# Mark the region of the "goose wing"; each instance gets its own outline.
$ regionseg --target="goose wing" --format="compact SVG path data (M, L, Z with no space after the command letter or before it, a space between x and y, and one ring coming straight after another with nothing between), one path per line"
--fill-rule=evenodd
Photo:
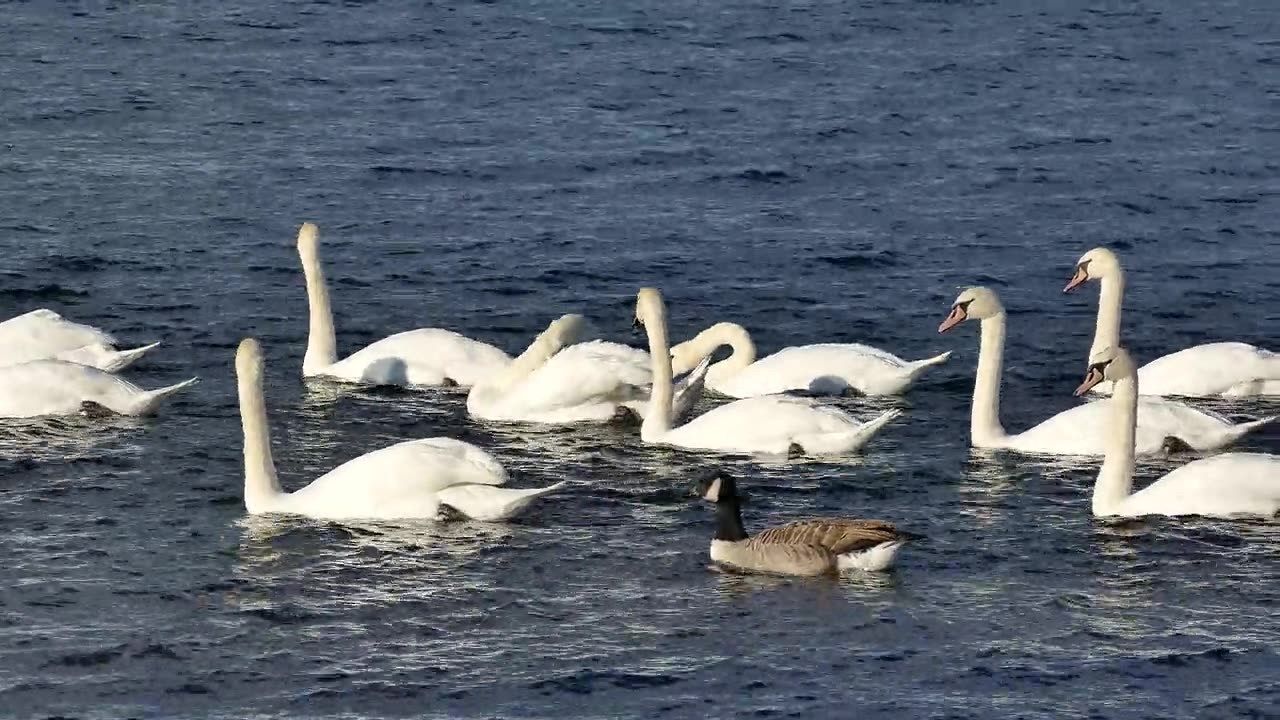
M766 544L809 545L820 546L837 555L868 549L880 544L905 539L905 535L889 522L874 520L859 520L832 518L818 518L797 521L762 531L754 536L755 541Z

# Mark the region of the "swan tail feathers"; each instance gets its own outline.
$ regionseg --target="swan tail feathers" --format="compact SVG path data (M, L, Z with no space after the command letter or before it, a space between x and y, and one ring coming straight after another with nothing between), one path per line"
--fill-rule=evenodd
M952 351L947 351L936 356L911 363L910 376L913 380L921 374L924 370L947 362L952 355Z
M836 455L849 453L859 450L886 425L901 415L903 411L895 409L886 411L874 419L848 432L823 433L795 438L795 442L807 455Z
M145 415L153 413L167 398L192 386L199 382L199 378L195 377L176 384L145 392L130 414L137 415Z
M840 570L858 570L875 572L887 570L892 566L901 547L907 542L903 538L878 544L868 549L860 551L847 553L837 556L837 565Z
M113 373L118 372L132 365L140 359L147 353L162 343L156 342L136 348L116 351L107 353L100 367L104 371Z
M491 522L506 520L516 516L538 498L556 491L565 486L568 481L561 481L542 488L524 489L501 488L487 485L464 484L445 488L438 493L440 504L471 520Z
M1225 430L1223 440L1219 446L1230 443L1256 430L1273 422L1280 417L1272 415L1258 420L1240 423L1233 425Z

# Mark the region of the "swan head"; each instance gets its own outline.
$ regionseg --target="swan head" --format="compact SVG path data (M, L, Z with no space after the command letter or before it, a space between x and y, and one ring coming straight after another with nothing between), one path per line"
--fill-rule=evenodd
M260 343L254 338L246 338L239 344L236 355L236 369L237 375L243 378L256 380L262 376L264 364Z
M302 224L299 230L297 238L297 249L301 256L313 258L318 255L319 241L319 232L318 227L313 223L307 222Z
M649 321L662 317L665 313L665 307L660 292L655 288L645 287L638 292L637 298L635 320L633 326L638 329L642 327Z
M983 320L1003 314L1005 310L996 293L988 288L979 286L968 288L961 292L953 303L949 314L939 327L939 333L946 332L963 321L972 319Z
M694 487L694 491L697 496L703 499L714 503L729 502L737 498L736 482L733 477L721 471L717 471L698 480Z
M1082 255L1078 261L1074 274L1062 292L1070 292L1090 280L1099 280L1110 275L1118 274L1120 270L1120 263L1115 253L1106 247L1096 247Z
M586 318L579 314L565 314L550 323L544 334L558 347L563 347L577 342L584 332L587 326Z
M1136 367L1131 357L1123 347L1108 347L1091 354L1087 371L1084 380L1074 393L1077 396L1081 396L1100 383L1106 381L1116 381L1136 375Z

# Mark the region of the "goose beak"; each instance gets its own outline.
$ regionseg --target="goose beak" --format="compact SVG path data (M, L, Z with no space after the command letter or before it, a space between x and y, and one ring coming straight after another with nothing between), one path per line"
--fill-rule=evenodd
M1102 370L1095 368L1090 368L1084 380L1073 393L1078 397L1083 395L1096 385L1103 381L1104 378Z
M1086 282L1089 278L1088 273L1085 267L1082 265L1077 267L1075 272L1068 284L1064 287L1063 292L1068 293Z
M938 329L938 333L944 333L967 319L967 311L961 306L956 304L952 309L948 316L940 325Z

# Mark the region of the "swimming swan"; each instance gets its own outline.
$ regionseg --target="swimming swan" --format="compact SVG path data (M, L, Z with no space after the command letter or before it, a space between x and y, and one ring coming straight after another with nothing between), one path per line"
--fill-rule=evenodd
M1007 315L996 293L986 287L971 287L961 292L938 331L945 332L966 320L981 320L981 339L971 412L970 437L972 446L980 448L1004 448L1023 452L1062 455L1102 455L1106 447L1105 419L1108 411L1101 403L1086 403L1066 410L1021 433L1009 435L999 421L1000 392ZM1159 453L1184 445L1197 450L1215 449L1233 442L1243 435L1275 419L1271 418L1234 425L1222 417L1195 409L1181 403L1161 398L1143 398L1138 411L1137 453L1143 454Z
M1113 397L1095 404L1109 406L1110 418L1105 458L1095 483L1092 499L1093 516L1194 515L1221 517L1240 515L1271 517L1280 511L1280 456L1257 453L1226 453L1195 461L1176 469L1136 493L1132 491L1135 466L1134 449L1141 377L1128 353L1121 347L1105 349L1091 356L1086 377L1074 394L1082 395L1102 381L1114 382Z
M246 338L237 349L236 368L244 442L245 477L244 496L246 509L250 514L287 513L322 519L379 519L436 518L444 504L468 517L480 520L500 520L512 517L537 497L563 487L564 481L547 487L527 490L498 488L507 481L507 472L495 458L471 444L448 438L433 438L401 442L349 460L295 492L283 492L280 486L272 457L263 388L263 357L258 341Z
M696 488L697 495L716 504L716 531L710 546L710 557L715 562L745 571L809 576L835 573L850 569L881 571L891 567L900 548L914 536L900 531L885 521L821 518L798 521L764 530L752 537L748 536L743 526L735 480L726 474L721 473L699 482Z
M60 360L36 360L15 365L0 367L0 417L20 418L46 416L63 416L84 413L91 415L111 414L137 416L153 414L166 398L198 382L198 378L150 391L144 390L117 376L97 368Z
M902 393L928 368L944 363L952 355L949 351L925 360L908 361L876 348L860 344L814 344L788 347L757 361L755 347L746 329L734 323L720 322L703 331L693 338L672 348L673 364L677 372L691 367L722 345L728 345L734 350L729 357L712 365L708 371L706 385L714 392L730 397L741 398L803 390L819 394L842 395L852 390L865 395L890 395Z
M505 368L511 362L506 353L493 346L444 329L424 328L397 333L371 344L340 361L337 357L335 333L328 289L319 257L319 232L317 226L308 222L301 226L297 239L297 247L305 277L309 303L309 337L303 364L303 377L324 377L342 381L384 385L449 386L469 387Z
M117 372L131 365L160 343L154 343L129 350L118 350L116 339L101 329L71 321L50 309L37 309L0 323L0 366L17 364L33 360L52 359L78 363L109 372Z
M472 388L467 399L468 413L484 420L549 424L605 422L626 414L644 417L648 411L651 379L649 353L617 343L602 341L578 342L586 323L581 315L565 315L552 323L506 370L484 380ZM703 363L681 383L676 400L678 416L688 413L701 397L707 364Z
M637 293L636 324L644 326L649 339L652 368L652 390L649 409L641 427L642 442L719 452L781 454L798 451L813 455L844 454L858 449L886 424L901 414L899 410L889 410L864 425L837 408L819 405L811 399L776 395L742 399L720 406L673 429L673 397L672 362L668 345L665 307L659 291L645 287Z
M1217 342L1194 346L1160 357L1138 368L1140 386L1144 395L1221 396L1280 395L1280 354L1241 342ZM1095 334L1091 354L1118 345L1125 278L1118 257L1109 248L1097 247L1084 254L1078 261L1074 275L1063 291L1069 292L1091 280L1100 280L1101 287ZM1106 393L1111 391L1110 382L1094 386L1093 392Z

